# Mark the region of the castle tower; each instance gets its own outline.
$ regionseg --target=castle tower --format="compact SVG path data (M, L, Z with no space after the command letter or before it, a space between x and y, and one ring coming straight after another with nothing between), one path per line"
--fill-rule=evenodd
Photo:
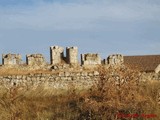
M123 64L124 60L123 55L119 54L114 54L109 56L108 57L108 64L113 65L119 65Z
M67 47L66 50L66 59L68 64L78 64L78 47Z
M17 65L21 64L22 61L21 56L20 54L12 54L8 53L10 54L2 54L2 64L5 65Z
M81 64L84 65L100 65L101 63L101 58L99 54L88 53L86 54L81 54Z
M46 63L43 55L41 54L28 54L27 56L26 54L26 59L27 65L45 65Z
M62 47L58 46L51 46L50 49L50 58L51 64L55 65L56 64L60 64L62 61L64 57L64 49Z

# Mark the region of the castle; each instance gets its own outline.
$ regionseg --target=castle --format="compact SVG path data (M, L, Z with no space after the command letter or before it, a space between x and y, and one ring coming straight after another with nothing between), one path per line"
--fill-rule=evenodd
M43 55L41 54L30 54L26 55L26 62L24 63L20 54L2 54L2 65L0 65L0 84L5 86L9 88L13 86L18 86L27 87L27 89L32 86L35 87L41 85L58 89L68 89L69 86L74 85L76 88L83 89L89 88L94 85L95 82L99 80L100 74L97 66L102 65L106 67L110 67L111 66L116 68L120 66L126 68L123 66L129 65L131 68L140 70L141 72L142 80L160 80L160 55L135 56L125 56L118 54L109 55L106 59L102 60L100 55L96 53L81 54L81 59L80 57L81 62L78 61L78 47L66 47L66 57L64 54L64 48L59 46L50 46L50 63L47 63ZM40 70L40 72L33 72L37 70Z
M153 72L158 73L160 70L160 55L156 55L136 56L124 56L120 54L117 54L109 55L106 59L102 60L99 54L96 53L92 54L94 53L81 54L81 61L79 64L78 57L78 47L66 47L66 56L64 56L64 48L59 46L51 46L50 49L50 64L47 65L49 65L53 68L56 68L55 65L58 66L63 65L82 66L90 66L99 65L118 66L123 64L128 65L129 65L132 67L138 67L139 70L143 72ZM24 64L22 60L22 56L19 54L12 54L8 53L10 54L3 54L2 57L2 66L15 66ZM25 65L32 66L41 66L43 67L48 64L47 63L45 60L44 56L41 54L29 54L27 55L26 56L26 61Z

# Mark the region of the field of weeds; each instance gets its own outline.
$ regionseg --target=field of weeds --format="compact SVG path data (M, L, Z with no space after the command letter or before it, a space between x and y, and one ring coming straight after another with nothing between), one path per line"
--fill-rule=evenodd
M0 120L126 120L130 119L137 120L148 120L146 119L159 120L160 118L160 107L158 103L158 94L160 87L160 81L154 81L140 82L139 72L131 70L119 68L117 69L109 69L101 68L99 70L100 74L100 78L93 87L87 90L81 91L78 90L72 86L66 91L66 90L47 89L42 86L35 88L30 87L29 89L25 89L20 86L15 86L11 88L5 88L4 86L0 86Z

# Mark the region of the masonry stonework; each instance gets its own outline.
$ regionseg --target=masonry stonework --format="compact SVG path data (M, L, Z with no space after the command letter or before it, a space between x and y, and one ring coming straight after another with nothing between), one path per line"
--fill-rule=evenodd
M74 72L62 71L55 74L39 73L35 74L19 75L0 75L0 85L4 85L7 88L9 88L13 86L32 87L43 86L45 86L57 89L67 89L71 86L73 86L77 89L87 89L91 87L100 79L99 73L98 71L94 71L90 70L92 71L84 71ZM152 73L148 74L144 73L142 73L142 80L160 80L160 74Z
M99 54L93 54L87 53L89 54L81 54L81 61L82 65L100 65L101 63L101 58Z
M44 58L42 54L30 54L26 56L26 59L27 65L38 65L39 66L47 64L46 63Z
M118 54L114 54L109 56L108 57L106 63L106 64L113 65L119 65L123 64L124 61L123 56L124 55Z
M63 60L64 56L64 49L62 47L58 46L51 46L50 49L50 56L51 64L53 65L57 64L61 64Z
M2 54L2 64L5 65L17 65L21 64L22 61L21 56L20 54L12 54L8 53L10 54Z
M61 70L65 69L65 70L69 69L78 68L84 67L88 69L89 68L93 66L93 68L97 66L98 65L103 65L107 67L113 66L128 65L131 67L136 67L139 71L144 72L152 72L159 73L160 71L160 55L155 55L135 56L124 56L120 54L116 54L110 55L102 62L99 54L88 53L86 54L81 54L81 66L80 63L78 61L78 48L76 47L67 47L66 50L66 56L64 56L64 48L59 46L51 46L50 49L50 61L49 65L48 62L47 64L42 54L35 54L27 55L26 58L26 64L22 64L22 62L21 55L17 54L3 54L2 57L2 64L4 64L0 66L0 68L7 68L11 67L17 69L22 68L26 70L29 69L35 70L36 69L50 70L53 71ZM43 68L42 66L43 64Z
M67 47L66 50L66 59L68 64L78 64L78 47Z
M85 54L81 54L81 66L78 62L78 48L76 47L67 47L66 50L66 55L64 58L64 48L63 48L59 46L51 46L50 49L50 60L51 64L47 64L42 54L35 54L27 55L26 58L26 64L28 65L22 64L21 55L17 54L3 54L2 57L2 64L4 64L0 66L0 70L1 70L13 68L18 71L21 71L19 75L10 75L0 74L0 85L4 85L8 88L14 86L25 86L23 87L32 86L46 85L48 87L50 87L58 89L68 89L72 84L76 88L84 89L89 88L95 84L100 78L98 70L98 68L92 68L92 66L102 65L100 54L93 54L89 53ZM150 64L151 65L149 70L153 72L147 73L148 68L144 70L143 71L142 76L142 80L160 80L160 55L154 56L145 56L145 59L143 56L137 57L133 56L131 57L127 56L127 57L120 54L115 54L108 56L107 59L106 58L104 67L110 68L109 67L122 65L122 67L125 66L125 63L135 63L135 60L139 60L138 63L142 64L144 67L144 63L148 63L146 64L147 68ZM33 73L29 73L33 70L38 70L36 69L41 70L34 74ZM142 59L144 59L142 63L141 63ZM15 74L16 72L17 71L12 72ZM21 73L23 71L25 71L25 73ZM30 71L27 74L26 71ZM89 65L89 69L87 68ZM6 65L11 65L11 67L10 66ZM45 65L43 66L40 65ZM91 65L91 70L90 68Z
M47 85L45 86L50 87L58 89L67 89L71 86L73 85L78 89L90 88L99 78L99 73L95 71L87 72L84 71L80 72L60 72L56 74L46 74L41 73L37 74L19 75L14 75L0 76L0 82L1 86L2 84L6 86L8 88L14 86L20 86L29 87L34 86L32 87Z
M159 73L160 71L160 64L156 67L155 72L155 73Z

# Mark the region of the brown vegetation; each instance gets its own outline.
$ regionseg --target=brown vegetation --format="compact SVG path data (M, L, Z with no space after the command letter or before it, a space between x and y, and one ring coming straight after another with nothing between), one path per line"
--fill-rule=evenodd
M67 91L51 89L46 89L42 86L35 88L24 89L20 87L13 87L8 89L1 86L0 89L0 119L9 120L42 120L46 119L51 120L114 120L118 119L118 113L129 114L153 114L158 115L153 119L157 120L160 119L160 108L158 105L158 92L160 88L160 82L140 82L140 76L139 72L131 70L127 68L112 68L106 69L100 66L99 70L100 74L100 78L91 89L82 91L77 90L74 86L70 86L69 90ZM138 118L142 120L146 118L144 118ZM123 118L124 120L128 118Z
M0 71L0 75L4 76L5 75L26 75L32 73L33 74L37 74L41 73L45 74L49 74L53 73L52 71L48 70L37 69L33 70L28 70L24 69L24 70L19 68L15 69L17 68L1 68ZM57 72L53 72L55 73Z

